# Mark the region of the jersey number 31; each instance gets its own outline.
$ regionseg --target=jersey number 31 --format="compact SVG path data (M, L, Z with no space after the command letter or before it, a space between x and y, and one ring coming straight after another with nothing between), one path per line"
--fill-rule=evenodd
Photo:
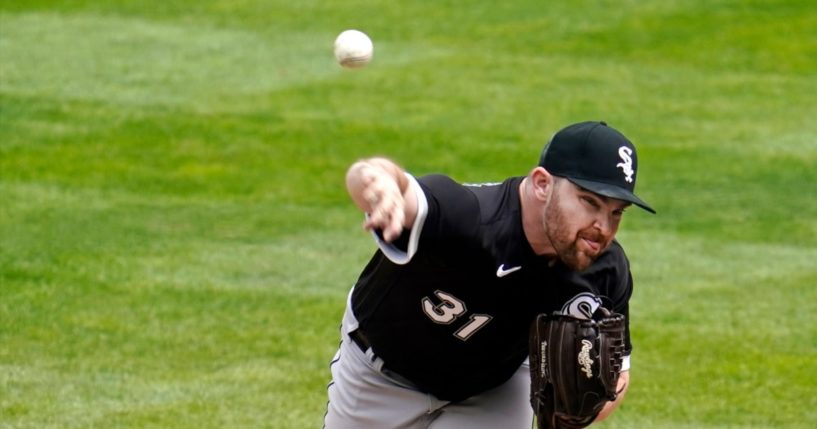
M467 309L464 302L452 295L443 291L437 290L434 294L441 302L435 305L430 298L426 297L422 299L422 308L426 315L434 322L438 324L449 325L453 323L467 313ZM452 335L464 341L469 338L491 320L493 316L482 314L472 314L467 322Z

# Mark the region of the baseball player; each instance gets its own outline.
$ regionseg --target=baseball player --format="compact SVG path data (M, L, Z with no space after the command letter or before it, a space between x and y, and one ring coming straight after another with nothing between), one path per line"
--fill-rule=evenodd
M629 318L628 304L633 286L628 260L621 245L614 239L625 209L633 204L654 213L653 209L633 193L637 174L636 148L625 136L603 122L581 122L558 131L544 149L537 166L525 176L510 178L501 183L462 185L441 174L415 178L387 158L371 158L354 163L347 172L346 183L353 202L365 213L364 228L372 232L378 248L349 294L341 329L341 344L332 362L325 427L331 429L390 428L530 428L534 416L529 402L530 374L527 362L529 327L538 314L558 312L588 319L602 306ZM629 382L630 335L625 326L623 366L618 379L618 399L607 403L594 421L603 420L622 401Z

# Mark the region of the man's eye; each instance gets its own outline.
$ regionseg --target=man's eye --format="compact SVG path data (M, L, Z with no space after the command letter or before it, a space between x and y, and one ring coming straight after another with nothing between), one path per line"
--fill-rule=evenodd
M582 197L582 200L586 203L592 207L597 208L599 207L599 205L596 201L591 198L587 197Z

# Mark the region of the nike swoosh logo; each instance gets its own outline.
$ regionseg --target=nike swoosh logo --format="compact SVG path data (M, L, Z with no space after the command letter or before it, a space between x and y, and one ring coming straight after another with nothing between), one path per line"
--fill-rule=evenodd
M523 267L522 266L518 266L506 269L504 268L504 264L503 264L498 267L496 274L497 277L500 278L519 270Z

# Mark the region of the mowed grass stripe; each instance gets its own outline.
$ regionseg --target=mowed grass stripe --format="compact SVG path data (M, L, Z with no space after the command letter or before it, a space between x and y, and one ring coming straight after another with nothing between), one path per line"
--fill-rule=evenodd
M310 32L259 33L199 24L165 23L140 19L103 15L74 14L70 15L39 13L35 14L2 14L3 36L0 45L4 58L0 75L0 86L6 94L102 102L124 107L174 106L207 111L218 105L241 102L246 97L294 86L303 86L348 73L335 64L331 52L333 35ZM421 60L423 56L440 56L442 51L418 49L398 45L395 55L384 55L383 66ZM378 51L392 48L388 43L378 44Z
M311 314L332 312L331 299L309 300L246 294L189 294L157 293L152 296L134 296L127 294L101 296L92 292L85 295L82 309L67 307L53 316L58 327L17 327L31 342L4 343L15 353L4 354L3 359L27 359L24 366L2 366L3 400L3 422L14 427L111 427L126 424L141 427L157 425L174 426L182 422L210 427L231 426L268 426L271 421L294 428L307 420L317 424L318 418L300 407L321 397L313 392L325 384L325 360L331 358L335 346L328 344L318 350L312 346L323 338L336 336L335 328L318 325ZM289 320L300 320L301 334L291 335ZM243 313L250 324L235 323L236 313ZM234 401L236 397L248 397L240 405ZM315 352L322 355L319 363L314 357Z
M271 41L251 32L204 27L197 25L171 24L111 16L40 14L6 15L2 17L5 29L1 47L5 58L1 84L5 93L24 95L47 96L78 100L92 100L124 106L177 105L193 106L210 103L222 97L234 97L268 91L327 77L336 73L331 58L321 54L327 49L321 35L288 33Z

